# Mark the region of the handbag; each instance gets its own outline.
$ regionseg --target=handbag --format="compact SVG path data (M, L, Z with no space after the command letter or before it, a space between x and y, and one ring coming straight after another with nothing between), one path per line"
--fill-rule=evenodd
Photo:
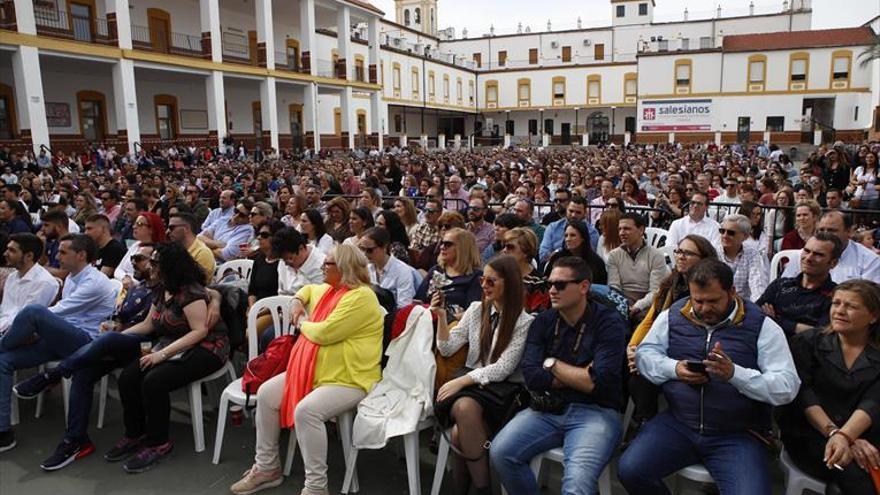
M477 384L465 388L454 395L442 401L435 401L434 408L434 413L439 425L445 430L453 425L454 421L451 414L451 409L456 400L463 397L470 397L481 405L490 430L489 435L490 439L517 413L528 406L529 402L528 392L522 384L509 381L491 382L485 385ZM462 367L455 372L453 378L457 378L465 375L472 370L466 367Z

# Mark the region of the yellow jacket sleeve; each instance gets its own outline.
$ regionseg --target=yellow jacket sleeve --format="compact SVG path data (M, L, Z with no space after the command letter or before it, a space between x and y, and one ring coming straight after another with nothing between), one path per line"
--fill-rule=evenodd
M350 291L341 298L336 307L323 322L302 322L300 331L310 340L321 346L331 345L342 341L361 330L363 325L356 323L373 320L380 316L380 307L374 293L369 287L364 286ZM304 291L309 286L305 286L300 292Z
M635 330L629 342L629 346L638 346L648 333L656 317L657 309L656 301L651 306L645 317Z

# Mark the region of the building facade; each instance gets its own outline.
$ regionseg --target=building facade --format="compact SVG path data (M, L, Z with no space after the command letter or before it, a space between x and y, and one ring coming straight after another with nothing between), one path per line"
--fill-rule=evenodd
M764 13L718 12L700 19L685 12L678 21L654 21L654 0L609 0L613 20L610 26L556 30L533 31L528 27L510 35L491 32L475 38L437 28L437 0L396 0L395 22L382 18L382 12L363 0L138 0L0 0L0 144L20 148L78 149L89 142L103 142L128 151L173 142L217 143L229 136L248 145L278 148L379 146L402 143L446 147L468 144L582 144L608 142L731 141L812 142L822 139L858 140L877 124L880 63L860 64L859 56L873 40L878 20L844 30L810 31L812 11L809 0L794 0Z

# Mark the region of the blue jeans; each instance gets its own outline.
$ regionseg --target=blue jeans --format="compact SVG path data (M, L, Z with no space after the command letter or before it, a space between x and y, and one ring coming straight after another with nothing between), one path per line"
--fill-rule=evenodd
M146 340L145 336L109 332L103 334L89 344L85 345L62 361L59 366L64 376L73 376L69 398L68 420L65 438L72 441L82 443L88 442L88 422L92 404L94 384L113 369L119 368L140 357L140 342Z
M670 492L663 482L664 478L687 466L700 463L708 470L723 495L770 495L771 488L768 470L768 457L766 448L747 432L715 435L702 435L679 421L670 412L664 412L655 417L646 424L621 457L618 468L618 476L628 493L642 495L666 495Z
M564 413L560 415L538 412L529 408L519 413L497 434L490 447L490 458L499 478L508 493L522 495L535 495L539 493L537 482L530 468L530 461L539 454L561 446L564 451L562 495L597 494L598 477L610 460L619 441L622 428L620 416L617 411L595 405L574 403L567 406Z
M49 311L46 307L37 305L28 305L16 316L7 332L0 340L0 432L10 430L10 418L11 398L13 383L12 374L15 370L33 367L52 360L65 358L92 340L92 334L72 325L62 318ZM35 333L39 337L34 343L25 344Z

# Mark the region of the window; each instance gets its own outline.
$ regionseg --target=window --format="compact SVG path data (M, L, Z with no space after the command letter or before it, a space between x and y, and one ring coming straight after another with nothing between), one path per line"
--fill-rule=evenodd
M418 69L414 67L411 72L411 77L412 99L419 99L419 73Z
M433 71L430 71L428 78L428 95L430 100L433 100L435 96L435 75Z
M700 37L700 49L707 49L712 48L712 41L711 37Z
M177 116L177 101L176 97L169 95L156 95L154 98L154 104L156 115L156 129L160 139L173 139L177 136L178 128L176 114Z
M475 88L474 83L473 81L469 81L469 91L468 89L469 103L470 105L474 105L474 86Z
M538 131L538 121L535 119L529 119L528 122L528 131L529 135L537 135Z
M784 117L780 116L774 116L772 117L767 117L766 122L766 131L771 132L782 132L784 129Z
M410 21L410 13L408 9L407 9L405 10L404 11L404 24L407 26L409 26L411 22Z
M392 82L394 94L393 96L396 98L400 98L401 92L401 72L400 65L394 62L392 70Z
M639 16L644 16L648 14L648 7L647 3L640 3L638 6L638 12Z
M444 102L447 103L449 102L450 94L450 85L449 76L444 74L443 79L443 94Z
M587 100L588 104L596 104L600 103L601 99L601 80L599 75L589 75L587 81Z
M554 134L554 120L552 119L545 119L544 122L544 129L543 129L545 134L552 135Z
M616 17L621 18L621 17L625 17L625 6L623 5L618 5L616 8Z
M493 106L497 107L498 101L498 85L497 81L487 81L486 86L486 100L487 106Z
M258 138L262 137L262 117L261 102L257 101L252 102L252 109L253 131L254 136Z
M569 46L563 46L562 48L562 52L561 59L562 57L562 62L571 62L571 47Z
M675 89L676 93L686 93L690 92L691 84L692 62L689 60L679 60L675 62Z
M457 102L459 105L462 104L463 100L463 93L462 82L461 78L458 78L457 81L456 92Z
M594 59L597 60L604 60L604 44L600 43L594 45Z
M394 116L394 128L395 132L399 133L402 132L402 120L403 122L402 115L398 114Z
M666 52L669 48L669 44L668 40L663 39L658 41L658 51L662 52Z
M512 136L515 135L515 121L513 120L508 119L505 123L505 133Z
M833 54L832 71L832 81L848 81L851 64L851 52L846 51L844 52L836 52Z
M538 62L538 49L536 48L531 48L533 49L529 49L529 64L537 64Z
M421 24L421 13L420 8L415 8L414 10L414 14L413 21L414 19L414 24Z
M105 139L106 130L105 97L103 94L95 91L79 91L77 95L80 125L82 136L89 141L101 141Z
M756 90L763 90L764 88L766 76L766 56L760 55L754 55L749 57L748 62L748 77L749 91Z
M518 106L531 106L531 81L528 79L519 79L518 82L518 88L517 92L518 98Z
M498 54L498 65L502 67L505 66L507 57L507 52L505 51L499 51Z
M286 47L287 53L287 66L288 70L299 72L300 68L300 49L298 41L290 39L286 39L287 43Z
M565 105L566 82L565 77L561 76L557 76L552 79L552 103L555 105Z
M684 50L689 50L689 38L682 38L681 41L681 49Z
M13 91L11 87L0 83L0 139L14 139L16 134L15 123L15 116Z
M790 74L789 83L791 88L791 83L800 84L798 83L806 83L807 79L809 60L809 54L801 52L799 53L792 54L790 58ZM806 85L802 84L804 90L806 89Z
M365 66L363 57L359 55L356 55L355 58L354 68L355 72L355 77L356 81L364 82L366 80L365 71Z
M476 65L477 68L481 68L481 53L474 53L473 56L473 60Z
M634 100L637 95L637 73L628 73L624 75L624 93L625 99L628 104L630 99Z

